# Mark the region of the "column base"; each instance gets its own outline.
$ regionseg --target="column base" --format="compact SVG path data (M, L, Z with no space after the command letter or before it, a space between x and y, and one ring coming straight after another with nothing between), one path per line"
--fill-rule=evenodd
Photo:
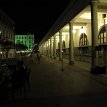
M70 61L69 64L70 65L74 65L74 61Z
M64 70L62 67L61 71L63 72Z
M52 58L52 56L49 57Z
M94 67L96 68L91 68L91 73L96 74L102 74L106 73L106 66L101 66L103 67L97 66Z
M56 57L53 57L53 59L56 59Z
M62 61L62 58L59 58L59 61Z

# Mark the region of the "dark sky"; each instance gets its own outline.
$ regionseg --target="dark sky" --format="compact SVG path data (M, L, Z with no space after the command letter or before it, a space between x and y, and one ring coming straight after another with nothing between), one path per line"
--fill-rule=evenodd
M16 24L15 27L15 33L17 34L21 34L34 33L35 37L35 43L39 43L41 40L43 38L50 28L54 23L59 16L63 11L68 4L69 4L70 0L0 0L0 8L10 17L14 20Z

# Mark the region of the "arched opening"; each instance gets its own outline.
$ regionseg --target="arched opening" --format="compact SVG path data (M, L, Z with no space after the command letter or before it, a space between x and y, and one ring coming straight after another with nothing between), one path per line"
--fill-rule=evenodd
M79 60L84 62L88 62L88 58L87 60L88 56L88 48L89 50L88 46L89 48L88 43L89 45L87 35L85 33L81 33L79 40L79 48L78 46L79 50L78 52L79 56Z
M84 46L88 45L88 41L87 36L85 33L81 33L79 41L79 46Z
M99 45L107 43L107 24L106 24L102 26L101 27L98 34L98 44L101 44Z
M98 52L98 62L100 63L97 63L101 66L106 66L107 64L107 24L105 24L102 26L101 27L98 33L98 47L97 45L96 49Z

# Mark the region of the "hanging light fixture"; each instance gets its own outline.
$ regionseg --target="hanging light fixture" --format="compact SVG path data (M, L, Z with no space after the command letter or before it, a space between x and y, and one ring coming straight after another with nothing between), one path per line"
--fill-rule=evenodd
M83 25L80 30L81 33L84 33Z

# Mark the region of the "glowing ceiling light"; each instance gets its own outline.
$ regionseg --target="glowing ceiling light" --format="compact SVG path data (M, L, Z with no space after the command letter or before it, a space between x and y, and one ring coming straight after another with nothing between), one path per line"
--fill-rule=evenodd
M83 33L84 33L84 31L83 27L81 27L80 32Z

